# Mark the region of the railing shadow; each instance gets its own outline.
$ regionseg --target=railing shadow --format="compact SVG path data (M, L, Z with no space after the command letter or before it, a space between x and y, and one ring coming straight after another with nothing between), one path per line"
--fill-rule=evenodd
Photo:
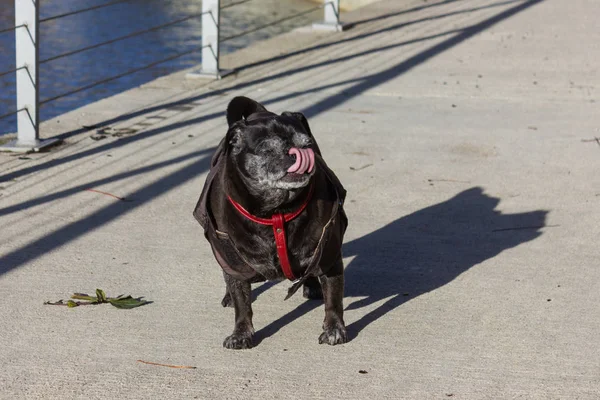
M545 0L506 0L468 9L453 11L397 24L374 31L351 36L340 40L320 44L255 63L239 66L237 70L243 70L269 64L282 59L299 55L305 55L324 48L397 31L412 25L433 21L482 10L517 3L517 5L476 24L462 28L445 31L411 40L403 41L392 45L376 47L350 55L289 69L279 73L261 77L172 102L164 103L121 115L104 121L96 126L106 126L141 116L172 108L197 102L206 98L219 97L231 92L237 92L256 85L274 81L278 79L321 67L333 65L356 58L424 41L432 40L451 35L448 39L382 72L351 80L338 82L308 89L262 101L266 105L307 94L354 83L354 87L344 90L344 95L334 95L302 111L310 117L325 111L361 93L368 88L374 87L402 74L440 53L449 49L480 32L503 20ZM36 171L45 169L129 143L139 141L175 129L222 117L223 111L209 114L149 130L121 141L106 144L75 154L11 172L0 176L0 182L12 180ZM61 140L86 132L88 128L81 128L56 136ZM410 12L411 10L406 10L399 12L358 22L363 24ZM456 2L457 0L447 0L426 6L415 7L412 11Z
M377 301L386 301L347 326L350 340L354 338L367 326L408 301L447 284L472 267L492 258L504 251L530 241L540 236L545 225L547 211L541 210L515 214L503 214L495 210L500 200L485 194L481 188L475 187L464 191L445 201L399 218L383 227L345 244L342 251L345 257L354 257L345 270L346 322L352 314L347 312L374 305ZM272 335L289 323L318 307L322 307L322 302L308 300L292 311L258 331L256 335L259 342ZM494 231L500 229L524 227L528 229ZM361 298L348 304L348 298Z
M468 39L500 22L517 14L545 0L529 0L512 7L480 22L465 28L460 29L459 33L431 47L426 49L411 57L383 71L364 77L352 87L345 88L343 94L339 94L333 95L318 102L303 110L304 114L309 118L324 111L335 107L362 93L371 88L380 86L393 79L409 71L416 66L420 65L439 54L449 50ZM500 3L501 4L507 4L512 3L512 1Z
M209 148L196 153L196 161L128 195L134 201L128 202L117 201L87 216L56 230L51 233L24 246L8 253L0 257L0 275L19 267L33 260L74 240L79 237L113 221L118 218L147 203L159 196L182 185L209 170L211 156L216 148Z
M209 161L207 156L198 161L177 171L142 189L132 195L140 200L130 203L116 203L78 221L57 230L42 238L0 257L0 275L36 258L48 251L55 249L83 234L93 230L165 192L171 190L207 170ZM337 82L319 87L306 89L262 102L267 104L287 98L298 96L332 87L354 83L349 89L345 87L344 92L332 95L302 110L309 118L333 108L362 93L366 90L384 84L388 81L405 73L414 67L451 48L499 22L527 9L544 0L528 0L501 12L474 25L460 30L457 34L384 71L342 82ZM115 147L135 143L144 139L222 116L223 112L209 114L153 129L134 136L86 150L79 153L48 161L32 167L26 168L0 176L0 181L10 180L41 169L54 167L61 164L108 150ZM243 83L180 101L148 108L139 112L129 114L110 120L110 123L181 104L191 103L206 97L219 95L226 92L246 88L264 80L272 80L285 75L285 71L281 74ZM69 196L69 191L57 196L42 200L45 201L57 200L61 196ZM335 59L327 62L314 64L321 66L335 63ZM287 73L296 73L304 70L300 68ZM387 27L384 32L389 32L394 27ZM17 204L14 209L23 209ZM397 26L407 26L405 22ZM494 5L490 3L485 9ZM508 2L497 3L504 5Z
M73 186L67 189L40 196L30 200L11 206L0 208L0 217L24 210L50 202L59 200L87 189L96 187L120 181L132 177L156 171L162 168L170 167L200 157L210 157L215 148L211 148L205 149L190 153L164 161L152 164L110 176L105 178L89 181L84 184ZM203 173L202 169L199 173Z

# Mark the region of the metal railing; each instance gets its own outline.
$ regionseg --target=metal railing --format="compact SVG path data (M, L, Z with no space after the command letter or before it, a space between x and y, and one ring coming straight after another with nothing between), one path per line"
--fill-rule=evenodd
M0 147L0 151L25 152L36 151L56 143L57 139L40 140L39 129L40 121L39 112L40 106L61 98L92 88L175 59L197 51L201 51L202 61L199 71L190 75L220 79L230 71L222 71L219 66L220 44L240 37L322 9L324 10L324 18L322 22L313 24L314 29L338 31L344 29L339 20L339 0L325 0L322 5L275 20L249 30L222 38L220 36L220 11L254 0L234 0L224 5L218 0L202 0L202 13L191 14L185 17L89 46L73 50L41 60L39 58L39 25L45 22L126 2L131 0L116 0L93 6L40 19L39 14L39 0L15 0L15 26L0 30L0 34L15 31L16 67L9 70L0 72L0 78L13 73L16 73L16 110L0 115L0 120L17 114L17 139ZM200 47L175 54L169 57L124 72L55 96L40 100L39 67L46 63L145 34L178 24L194 18L201 18L202 36L202 43Z

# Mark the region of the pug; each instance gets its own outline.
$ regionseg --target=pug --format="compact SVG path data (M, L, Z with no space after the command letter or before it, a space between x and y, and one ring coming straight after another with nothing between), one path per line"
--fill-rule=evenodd
M304 115L297 112L284 112L280 115L267 111L263 105L247 97L235 97L229 104L226 111L228 131L216 149L206 181L193 214L202 227L216 260L223 270L226 292L222 302L223 307L232 306L236 312L233 333L225 338L223 346L230 349L247 349L253 347L254 328L252 323L251 284L256 282L287 279L292 283L286 298L292 296L302 285L304 298L324 300L325 316L319 342L334 345L346 343L347 337L343 316L344 271L341 248L348 221L343 208L346 192L336 175L328 168Z

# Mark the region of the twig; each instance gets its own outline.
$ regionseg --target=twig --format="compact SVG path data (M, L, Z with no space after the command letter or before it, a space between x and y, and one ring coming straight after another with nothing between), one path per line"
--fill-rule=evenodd
M66 303L62 300L55 302L44 302L44 305L52 305L65 306L72 308L84 305L89 305L110 304L115 307L121 309L130 309L154 303L152 301L142 300L143 297L134 298L129 295L127 296L121 295L115 298L106 296L105 292L101 289L96 289L96 297L83 293L74 293ZM73 300L86 300L82 302Z
M77 302L70 300L66 302L62 301L64 300L60 300L56 302L53 302L47 301L43 303L43 305L64 306L71 308L79 306L92 305L96 305L100 303L82 302Z
M369 167L373 165L374 164L367 164L361 167L357 168L351 166L350 169L351 170L355 171L359 171Z
M497 232L515 230L519 230L538 229L544 228L557 227L561 225L540 225L538 226L531 226L517 227L505 228L495 229L491 231L493 232Z
M67 306L69 305L62 300L60 300L56 302L47 301L42 304L46 305L50 305L63 306Z
M89 188L84 190L88 191L103 194L117 199L123 201L131 201L129 200L115 195L110 193L101 191L99 190Z
M470 181L466 181L450 179L428 179L428 182L448 182L463 183L467 183L467 184L471 183Z
M137 360L137 362L138 362L151 365L167 367L171 368L182 369L195 369L198 368L194 366L190 366L174 365L164 364L146 361L141 360Z
M600 147L600 138L596 137L592 138L594 139L582 139L581 141L585 143L590 142L596 142Z

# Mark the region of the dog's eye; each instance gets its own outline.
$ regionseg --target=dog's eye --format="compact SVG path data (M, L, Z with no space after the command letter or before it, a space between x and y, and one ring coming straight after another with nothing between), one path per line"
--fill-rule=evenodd
M293 137L293 141L296 147L304 148L309 147L313 145L313 141L312 141L310 136L303 134L296 133Z
M264 153L264 152L269 150L269 144L262 141L262 142L258 144L255 148L255 152L258 153Z
M256 153L279 152L281 152L284 145L284 142L280 138L276 137L270 137L262 140L256 145L255 150Z

